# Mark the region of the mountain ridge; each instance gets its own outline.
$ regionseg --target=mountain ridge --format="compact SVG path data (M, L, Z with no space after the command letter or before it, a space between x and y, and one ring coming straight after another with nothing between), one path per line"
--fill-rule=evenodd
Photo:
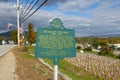
M90 37L95 38L100 37L101 38L114 37L120 37L120 34L112 34L106 35L102 34L104 35L95 35L83 36L84 37ZM11 32L13 31L7 31L9 32L0 33L0 38L2 36L3 37L10 38Z
M10 38L11 32L13 31L7 31L9 32L0 33L0 37L3 37Z

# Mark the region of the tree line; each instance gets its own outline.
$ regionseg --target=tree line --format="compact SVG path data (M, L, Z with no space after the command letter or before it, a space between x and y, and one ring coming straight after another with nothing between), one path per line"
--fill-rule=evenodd
M95 38L86 37L82 38L76 38L76 43L80 44L84 44L82 45L86 44L90 44L91 46L85 48L84 50L91 51L92 51L92 48L97 49L98 49L99 45L100 46L100 50L99 48L100 52L98 52L98 55L107 56L117 57L120 58L120 54L116 56L116 55L113 54L114 49L115 51L115 46L112 44L120 44L120 37L113 37L99 38ZM80 49L82 47L78 46L76 47ZM110 44L112 45L109 45ZM119 48L118 49L119 51Z

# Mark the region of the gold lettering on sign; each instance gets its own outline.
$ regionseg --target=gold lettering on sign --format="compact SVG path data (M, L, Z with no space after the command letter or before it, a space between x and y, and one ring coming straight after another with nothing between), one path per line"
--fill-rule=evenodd
M55 49L60 50L64 48L68 48L73 47L73 41L72 43L73 39L71 36L52 36L42 35L40 36L39 37L39 41L40 39L39 43L39 47L45 48L49 48L54 50Z

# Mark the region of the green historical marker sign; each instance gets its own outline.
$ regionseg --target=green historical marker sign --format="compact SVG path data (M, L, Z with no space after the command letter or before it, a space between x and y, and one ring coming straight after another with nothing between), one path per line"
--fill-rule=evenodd
M49 27L47 28L38 28L37 31L36 48L35 46L35 57L40 58L55 58L53 59L57 58L72 57L76 56L75 40L75 31L71 29L68 29L64 28L64 27L60 19L56 18L51 22L51 23Z

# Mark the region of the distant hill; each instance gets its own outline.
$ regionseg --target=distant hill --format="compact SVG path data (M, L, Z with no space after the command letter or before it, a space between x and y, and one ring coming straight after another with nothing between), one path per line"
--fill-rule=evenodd
M0 33L0 36L7 37L5 38L10 38L11 32L12 31L8 31L10 32Z
M111 34L107 35L92 35L87 37L94 37L92 38L96 37L94 38L98 37L102 38L113 37L120 37L120 34Z
M86 37L97 38L98 37L102 38L111 37L120 37L120 34L114 34L106 35L102 34L104 35L96 35L84 36ZM10 38L11 32L13 31L8 31L10 32L0 33L0 36L7 37L5 38ZM25 31L25 34L27 34L27 31Z
M0 33L0 38L2 36L7 38L11 38L10 37L12 31L8 31L10 32ZM27 31L25 31L25 34L27 34Z

